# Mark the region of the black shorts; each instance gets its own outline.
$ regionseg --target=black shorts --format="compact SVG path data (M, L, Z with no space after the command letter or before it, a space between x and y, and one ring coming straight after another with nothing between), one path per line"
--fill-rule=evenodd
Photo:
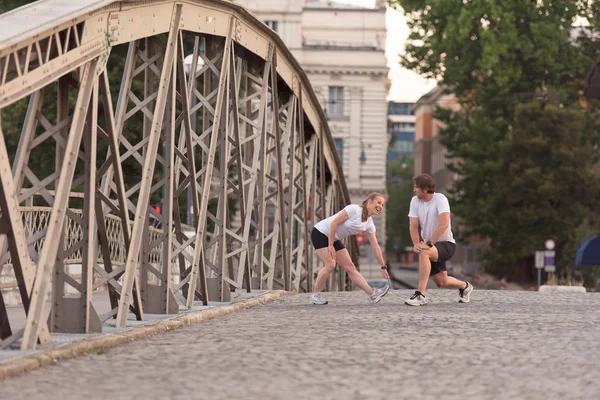
M329 238L324 234L314 227L311 232L311 240L313 245L315 249L325 248L328 247L329 242ZM338 251L345 249L345 247L340 240L335 240L333 243L335 250Z
M455 252L456 247L455 243L447 241L443 241L437 242L434 245L438 251L438 261L431 261L431 269L430 276L436 275L438 273L443 271L447 271L446 262L452 257Z

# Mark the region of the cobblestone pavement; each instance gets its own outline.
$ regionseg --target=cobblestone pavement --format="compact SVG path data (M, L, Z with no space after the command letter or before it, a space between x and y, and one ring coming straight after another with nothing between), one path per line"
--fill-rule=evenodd
M401 303L411 293L407 290L391 291L378 305L371 305L363 292L325 294L331 304L319 307L307 305L308 295L290 295L269 304L198 324L102 353L67 361L0 382L0 398L5 399L309 399L563 399L598 398L600 394L600 294L548 294L533 292L475 291L471 304L456 304L457 291L451 290L429 291L430 303L424 307L408 307Z

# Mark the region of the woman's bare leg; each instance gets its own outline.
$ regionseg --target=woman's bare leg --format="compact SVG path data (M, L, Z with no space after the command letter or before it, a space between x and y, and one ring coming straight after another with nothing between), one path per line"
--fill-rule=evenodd
M369 285L365 279L356 268L346 248L336 252L336 260L340 265L348 274L350 278L353 283L364 291L369 295L373 295L373 288Z
M327 247L316 249L315 251L317 255L321 260L324 264L323 268L319 272L313 289L313 293L317 293L321 291L325 285L328 278L335 268L336 264L336 260L332 259Z

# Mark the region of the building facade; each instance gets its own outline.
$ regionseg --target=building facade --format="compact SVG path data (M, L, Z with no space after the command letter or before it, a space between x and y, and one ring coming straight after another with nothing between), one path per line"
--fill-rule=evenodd
M414 103L402 102L388 102L388 141L389 145L387 155L387 165L396 160L404 157L413 156L414 150L414 142L416 119L415 113L412 109ZM389 180L389 171L388 178Z
M374 7L368 8L326 1L279 0L238 0L237 2L246 7L279 35L294 55L306 73L327 116L343 167L352 202L360 204L371 191L385 192L387 141L387 112L386 97L389 89L388 72L385 55L386 26L385 19L385 0L378 0ZM385 244L385 209L375 220L379 244Z
M437 107L455 109L459 106L452 94L444 94L442 87L438 86L429 92L421 97L413 106L413 110L416 118L414 144L415 176L423 173L431 175L436 182L436 191L440 192L445 194L452 185L457 176L448 169L446 155L448 150L439 142L439 132L443 127L443 123L433 117L434 112Z

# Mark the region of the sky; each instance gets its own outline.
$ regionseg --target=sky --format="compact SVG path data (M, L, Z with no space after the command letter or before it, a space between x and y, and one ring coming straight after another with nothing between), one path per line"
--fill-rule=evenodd
M392 83L388 97L388 101L398 101L415 102L424 94L431 90L437 84L432 80L426 80L417 74L404 68L399 65L399 54L404 52L404 43L408 36L409 32L405 17L401 12L389 7L386 12L386 24L387 28L386 43L386 52L387 64L390 69L389 77ZM366 6L374 6L376 0L335 0L335 2L342 3Z
M393 101L403 101L414 102L419 99L422 95L430 91L436 84L434 80L426 80L414 72L401 67L399 63L399 53L404 53L404 43L408 36L409 32L405 17L401 12L389 7L386 12L386 24L387 28L386 43L386 55L388 67L390 68L389 77L392 83L388 96L388 100Z

